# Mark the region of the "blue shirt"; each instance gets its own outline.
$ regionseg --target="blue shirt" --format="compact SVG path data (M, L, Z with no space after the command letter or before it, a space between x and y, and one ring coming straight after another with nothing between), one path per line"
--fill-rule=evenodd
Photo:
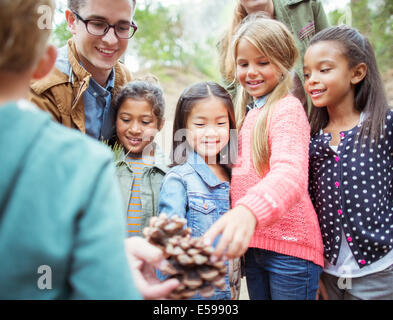
M85 122L86 134L94 138L107 140L107 139L111 138L114 133L114 118L110 106L112 99L112 91L114 87L115 79L115 73L113 69L109 77L105 88L101 87L91 76L88 89L83 94L85 118ZM56 61L56 67L62 72L69 76L70 82L73 82L73 77L74 77L71 66L68 59L68 46L65 46L58 50L58 57Z
M74 130L67 128L54 122L49 115L27 101L23 100L0 105L0 274L0 299L140 299L141 297L133 282L125 250L125 234L123 210L121 203L121 197L111 154L106 147ZM12 152L9 151L12 140Z
M112 99L112 91L114 87L114 71L113 69L109 77L105 88L101 87L93 78L90 78L89 86L83 95L84 102L85 120L86 134L97 139L102 139L106 140L112 137L114 130L114 117L112 114L110 106Z
M255 108L259 109L263 107L266 104L269 94L267 94L263 96L256 99L246 107L246 112L247 112Z
M383 257L393 249L393 180L393 160L392 156L393 146L393 111L389 110L387 114L384 131L377 143L375 142L369 147L367 138L360 148L356 137L361 124L350 130L340 132L341 139L336 152L329 146L331 139L331 134L316 134L311 139L309 151L310 161L310 195L317 213L323 238L325 258L332 264L336 264L341 244L342 231L343 231L350 248L360 268L369 265Z
M187 219L187 226L192 229L191 237L201 237L210 227L217 220L230 209L230 193L229 182L220 181L200 156L196 152L191 152L188 156L186 163L173 167L166 175L163 181L159 198L158 208L158 212L165 213L169 216L176 215ZM216 294L209 299L230 299L231 297L227 273L225 280L228 288L224 291L216 290Z

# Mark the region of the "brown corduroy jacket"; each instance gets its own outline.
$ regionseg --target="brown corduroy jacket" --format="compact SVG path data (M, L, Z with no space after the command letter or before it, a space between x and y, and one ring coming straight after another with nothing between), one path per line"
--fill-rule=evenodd
M72 76L63 73L55 66L50 74L42 79L31 82L29 99L41 109L50 113L55 120L64 125L71 128L75 128L84 133L85 133L85 118L83 94L88 88L91 75L80 65L74 42L71 38L68 42L68 57L72 70ZM114 96L122 86L131 80L131 74L120 61L115 66L115 83L113 93Z

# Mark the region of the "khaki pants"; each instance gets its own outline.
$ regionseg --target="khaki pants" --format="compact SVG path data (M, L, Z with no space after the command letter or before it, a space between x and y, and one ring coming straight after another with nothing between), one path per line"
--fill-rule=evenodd
M393 300L393 265L386 269L376 273L357 278L340 278L324 273L320 276L325 286L330 300Z

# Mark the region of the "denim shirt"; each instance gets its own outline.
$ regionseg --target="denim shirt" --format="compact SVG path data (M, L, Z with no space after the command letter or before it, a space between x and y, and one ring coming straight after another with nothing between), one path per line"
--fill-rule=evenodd
M112 70L109 77L105 89L92 78L90 78L89 86L83 95L85 110L85 120L86 134L94 138L107 140L107 139L111 138L114 133L114 121L113 123L114 116L110 107L112 99L112 92L114 87L115 77L114 69Z
M269 94L266 94L266 95L259 97L251 103L246 107L246 113L251 110L255 108L259 109L263 107L266 104Z
M83 95L85 114L85 122L86 134L96 139L102 139L107 140L113 135L114 131L113 114L112 116L110 106L112 99L112 92L115 85L115 73L113 69L109 76L105 89L101 86L92 78L90 78L89 86ZM62 72L70 76L70 82L73 82L74 75L68 57L68 44L58 50L58 57L56 61L56 67Z
M229 182L223 182L219 180L200 156L197 153L193 152L188 155L186 163L171 168L164 178L159 198L158 209L159 213L164 213L168 216L178 215L179 217L187 219L187 226L192 229L191 237L201 237L210 227L217 220L230 209L230 195ZM226 290L222 291L216 290L216 294L208 299L231 299L228 277L228 273L225 278L227 286ZM193 299L204 299L197 295Z

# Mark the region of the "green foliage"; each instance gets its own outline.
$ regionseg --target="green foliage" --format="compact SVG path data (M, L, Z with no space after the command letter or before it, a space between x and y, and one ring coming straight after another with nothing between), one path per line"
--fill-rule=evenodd
M134 17L139 29L130 41L129 50L138 57L138 61L142 70L148 70L160 77L165 77L165 72L163 67L174 67L185 72L195 69L201 73L214 80L219 79L216 54L215 39L212 37L205 40L197 39L184 34L185 26L186 22L182 16L179 8L163 6L159 0L145 0L138 3ZM58 47L63 47L72 35L67 28L67 24L65 21L57 25L52 35L51 42Z
M61 47L65 45L67 42L72 36L72 35L68 30L66 21L64 21L56 26L56 27L52 34L51 38L51 42L55 44L57 47Z
M385 72L387 67L390 68L393 57L393 52L392 48L393 40L393 1L389 0L380 0L376 1L362 0L351 0L350 7L351 16L349 20L352 21L352 26L356 28L370 40L374 48L377 61L380 71ZM349 12L345 10L334 10L329 13L329 20L332 25L336 25L342 23L348 23L348 19L343 19Z
M113 154L113 160L116 167L120 166L124 164L124 161L123 161L127 155L124 154L124 147L116 141L115 142L114 144L109 143L109 140L102 140L102 144L103 143L110 148Z
M218 59L214 53L216 53L215 44L217 39L211 37L206 40L206 42L203 46L198 43L194 43L194 55L191 63L193 63L194 67L207 76L212 80L219 82L220 80L220 76L219 71L216 60Z
M391 64L393 60L393 52L392 48L393 42L393 2L390 0L385 0L385 5L378 8L373 15L373 22L371 25L371 30L372 40L375 47L379 67L381 71L385 71L388 65L391 69Z
M203 74L214 79L218 79L218 69L215 63L215 47L213 39L208 39L201 43L194 39L187 38L184 33L184 22L179 12L174 12L169 8L164 6L158 1L147 0L144 6L137 7L135 14L135 18L139 29L132 41L136 49L138 57L142 62L144 69L148 68L161 78L166 76L160 72L163 66L168 66L180 68L186 72L194 68Z
M330 25L336 26L334 25L339 25L340 23L341 18L345 15L345 13L344 11L339 9L335 9L335 10L329 12L328 17Z
M173 15L167 7L163 7L161 3L155 3L149 2L141 9L137 7L134 18L137 22L139 29L132 40L137 49L138 55L144 64L149 65L154 69L163 65L182 65L183 53L183 48L180 39L182 35L182 25L178 14Z

